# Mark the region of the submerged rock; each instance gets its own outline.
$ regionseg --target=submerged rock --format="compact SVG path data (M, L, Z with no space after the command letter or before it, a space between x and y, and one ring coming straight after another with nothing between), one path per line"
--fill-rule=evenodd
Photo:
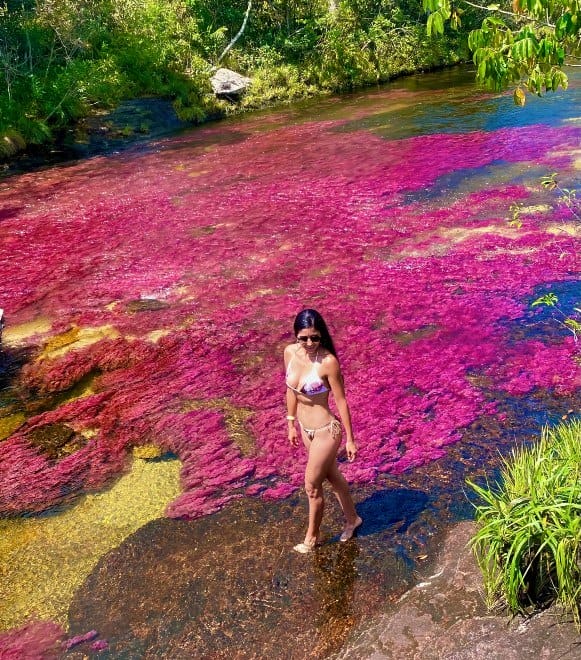
M73 429L62 423L52 423L31 430L27 435L27 439L33 446L39 448L49 459L58 459L64 456L72 454L85 444L85 439L75 433Z

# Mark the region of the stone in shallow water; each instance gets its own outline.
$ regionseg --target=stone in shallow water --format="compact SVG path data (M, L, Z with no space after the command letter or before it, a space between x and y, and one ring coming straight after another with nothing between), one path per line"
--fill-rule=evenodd
M27 434L27 440L34 446L42 450L45 455L52 459L57 459L75 452L85 444L85 439L75 434L74 430L65 424L61 423L52 423L34 429Z
M162 301L152 298L145 298L141 299L133 300L128 302L126 307L128 312L156 311L158 311L166 308L170 305Z

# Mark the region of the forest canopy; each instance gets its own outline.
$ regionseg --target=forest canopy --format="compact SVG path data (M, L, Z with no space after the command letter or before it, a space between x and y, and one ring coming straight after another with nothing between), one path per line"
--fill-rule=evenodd
M554 21L552 38L536 4L544 6L549 0L515 0L533 8L515 5L513 16L497 19L492 11L465 0L457 6L444 0L364 0L234 0L230 2L203 0L11 0L0 3L0 62L4 84L0 90L0 157L6 157L30 144L46 142L84 116L114 106L124 99L142 96L159 96L171 99L180 119L194 123L235 111L282 103L311 95L341 91L385 81L399 75L452 64L469 58L468 43L474 51L480 79L496 89L516 81L535 92L567 85L560 67L569 46L578 38L578 4L563 4L545 22ZM228 67L252 78L252 86L236 105L214 97L209 80L216 66Z
M579 0L518 0L484 5L468 0L423 0L424 9L428 12L427 28L429 34L443 34L446 25L459 30L465 9L479 9L485 14L480 26L470 32L468 42L477 70L477 80L490 89L501 90L512 84L516 85L514 93L515 104L524 105L527 91L541 95L546 92L555 90L559 87L566 89L568 83L566 73L562 70L566 60L579 60L581 15Z

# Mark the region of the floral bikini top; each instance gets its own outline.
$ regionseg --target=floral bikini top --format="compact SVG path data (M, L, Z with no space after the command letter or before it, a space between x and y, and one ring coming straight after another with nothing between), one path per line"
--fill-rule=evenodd
M330 390L320 376L319 377L317 366L320 363L317 361L318 353L312 365L312 367L303 381L299 388L294 387L288 383L293 356L289 362L286 373L286 385L292 390L297 393L312 397L329 392Z

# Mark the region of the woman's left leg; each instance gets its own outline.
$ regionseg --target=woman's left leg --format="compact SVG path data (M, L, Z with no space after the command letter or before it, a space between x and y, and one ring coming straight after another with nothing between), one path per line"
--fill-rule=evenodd
M309 522L304 544L309 547L317 542L324 511L323 481L327 478L330 468L335 463L339 440L330 431L324 429L317 432L313 440L308 443L308 460L305 472L305 489L308 497L309 513ZM307 437L305 443L309 442Z
M342 542L352 537L355 529L362 523L362 519L358 516L351 496L348 484L335 462L333 462L327 476L342 509L346 523L341 538Z

